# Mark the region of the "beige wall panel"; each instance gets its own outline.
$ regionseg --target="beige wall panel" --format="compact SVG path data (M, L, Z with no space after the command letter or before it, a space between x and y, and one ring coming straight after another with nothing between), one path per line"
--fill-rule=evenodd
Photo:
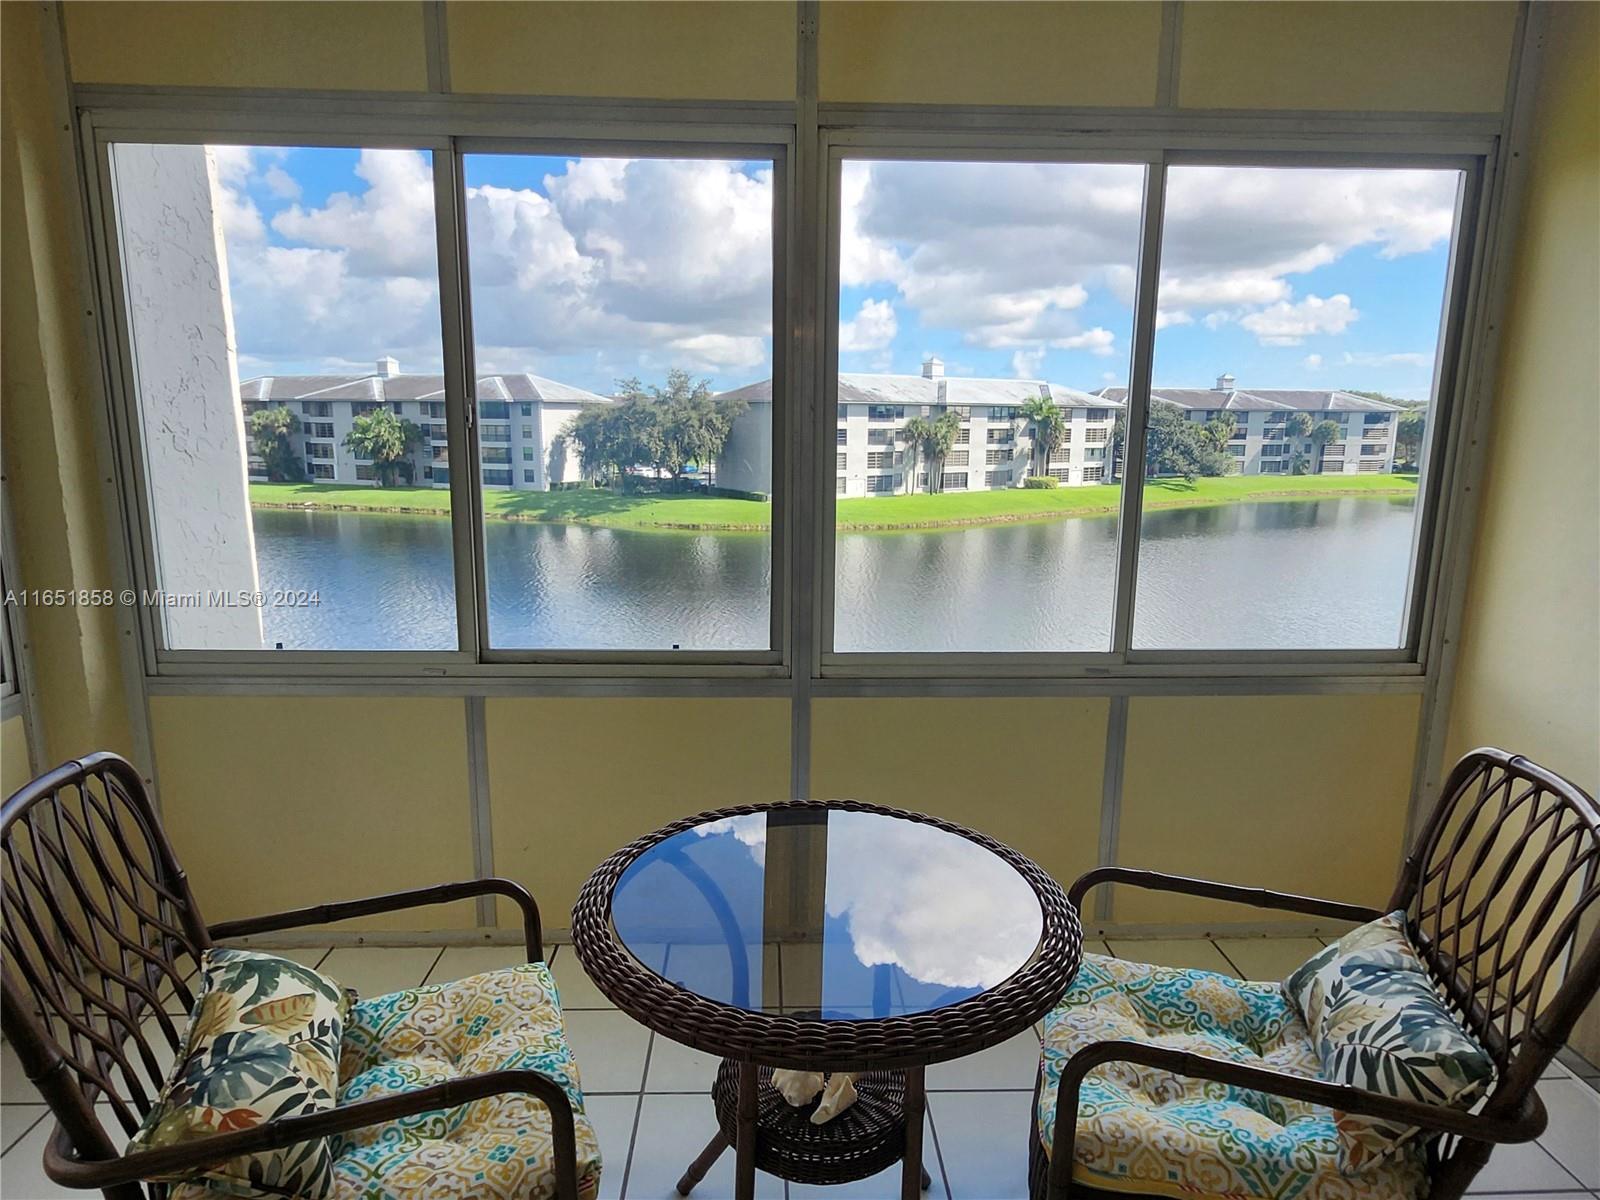
M224 0L72 0L64 5L71 65L75 81L95 84L413 91L427 90L427 64L421 0L321 0L317 3L262 0L241 3Z
M954 104L1150 106L1156 101L1161 21L1161 4L1114 2L931 2L924 0L861 2L845 0L821 6L818 54L820 98L826 102Z
M207 919L213 921L473 877L464 702L458 698L185 696L152 698L150 704L163 819ZM476 917L470 901L340 923L332 928L421 930L471 927Z
M1131 699L1118 858L1124 865L1375 905L1386 902L1398 874L1411 780L1419 704L1418 696L1308 696L1140 698ZM1114 919L1119 924L1294 920L1294 916L1204 900L1124 888L1116 893Z
M746 0L686 0L587 2L502 3L491 0L456 0L447 6L451 88L457 92L570 96L771 101L793 100L796 93L796 8L793 3Z
M1178 94L1183 107L1303 110L1497 112L1503 107L1516 23L1516 4L1499 2L1410 3L1397 0L1323 0L1317 3L1216 1L1184 4Z
M1490 743L1525 755L1600 793L1600 481L1592 465L1600 431L1594 384L1600 377L1600 346L1594 337L1594 313L1600 310L1600 84L1593 65L1600 59L1600 5L1550 5L1544 69L1537 93L1521 228L1516 239L1486 479L1466 605L1448 743L1449 758ZM1583 1019L1572 1041L1591 1061L1600 1062L1600 1002Z
M547 926L566 927L581 884L604 858L633 839L675 819L710 808L788 798L790 753L789 706L787 699L610 698L491 698L486 705L495 873L522 882L534 892ZM512 920L507 905L499 906L502 924Z
M1102 699L1034 698L838 698L812 702L812 792L819 797L846 797L934 814L989 834L1030 856L1065 885L1096 864L1109 700Z
M0 796L9 796L32 778L33 772L30 768L24 723L22 716L15 716L0 722Z

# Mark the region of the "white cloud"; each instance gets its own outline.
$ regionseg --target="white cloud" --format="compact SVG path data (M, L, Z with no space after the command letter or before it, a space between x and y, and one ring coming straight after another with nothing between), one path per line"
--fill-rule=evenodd
M1098 326L1081 333L1052 341L1053 346L1069 349L1084 349L1098 356L1108 356L1115 352L1115 337L1111 331Z
M534 187L472 186L466 194L477 362L482 371L547 370L550 359L582 363L578 382L604 390L618 375L656 376L677 365L731 387L760 375L770 359L772 273L770 169L747 174L731 161L575 160ZM337 192L319 204L292 203L272 217L270 238L249 189L285 192L295 163L262 153L219 147L217 201L225 229L241 354L251 364L315 364L326 370L364 369L380 354L393 353L407 370L438 370L441 358L432 177L427 156L413 151L362 151L354 171L365 189Z
M1360 316L1348 295L1340 293L1324 299L1313 294L1298 302L1281 302L1242 317L1239 324L1256 335L1261 344L1275 346L1299 345L1307 335L1339 335Z
M1433 351L1427 352L1401 352L1389 353L1347 352L1343 354L1342 360L1345 365L1372 367L1406 366L1430 368L1434 365L1435 357Z
M1013 353L1011 360L1011 368L1018 379L1038 379L1047 350L1042 347L1030 350L1018 350Z
M1320 370L1323 364L1323 357L1319 354L1313 353L1305 356L1302 361L1305 368L1312 371Z
M893 304L889 301L868 299L863 302L854 318L840 323L839 346L841 352L857 352L879 350L890 345L898 331L898 323Z
M268 167L263 176L264 183L277 197L293 200L300 200L302 193L301 185L279 165L275 163Z

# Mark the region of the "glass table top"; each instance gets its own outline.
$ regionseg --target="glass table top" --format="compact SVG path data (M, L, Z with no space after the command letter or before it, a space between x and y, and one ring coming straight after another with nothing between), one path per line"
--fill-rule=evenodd
M735 1007L828 1020L855 1020L928 1011L958 1002L1004 982L1032 960L1043 936L1044 916L1033 888L1008 862L967 838L906 817L841 810L783 809L704 822L653 844L623 871L612 894L612 924L620 944L644 967L702 997Z

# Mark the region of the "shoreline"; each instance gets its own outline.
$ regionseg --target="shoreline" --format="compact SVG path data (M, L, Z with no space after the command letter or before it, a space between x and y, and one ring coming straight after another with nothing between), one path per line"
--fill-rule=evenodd
M1113 516L1119 512L1119 503L1063 508L1057 511L1017 511L883 522L840 520L835 527L842 532L884 533L940 530ZM1225 504L1352 498L1390 500L1417 496L1415 484L1391 487L1292 489L1254 492L1239 495L1163 497L1146 492L1143 507L1146 511L1217 507ZM539 524L565 524L649 532L695 532L770 533L770 521L754 522L705 521L664 521L632 522L601 515L526 514L485 511L485 520ZM376 513L382 515L450 517L450 508L329 502L264 500L252 498L249 507L281 511ZM897 497L884 497L874 502L892 501Z

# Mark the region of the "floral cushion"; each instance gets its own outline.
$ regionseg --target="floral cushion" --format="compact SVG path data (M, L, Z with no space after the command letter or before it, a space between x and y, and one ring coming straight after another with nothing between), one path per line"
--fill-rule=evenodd
M1494 1062L1455 1020L1405 932L1405 913L1398 911L1353 931L1311 958L1282 984L1285 994L1306 1020L1324 1079L1397 1098L1465 1109L1488 1089L1495 1076ZM1335 1114L1346 1170L1356 1170L1393 1154L1421 1131L1418 1127L1376 1117L1341 1113Z
M580 1195L591 1199L598 1190L601 1168L598 1140L586 1116L577 1067L568 1048L555 983L543 962L363 1000L349 1012L340 1061L340 1105L403 1093L462 1076L503 1069L533 1069L553 1079L567 1092L575 1117ZM526 1200L554 1195L555 1167L550 1112L543 1102L526 1095L505 1093L444 1110L423 1113L332 1137L334 1196L340 1200Z
M1408 1200L1424 1192L1423 1158L1415 1147L1355 1175L1342 1174L1333 1112L1323 1107L1126 1063L1110 1063L1090 1073L1081 1088L1073 1176L1079 1183L1104 1190L1209 1200ZM1305 1077L1315 1077L1319 1066L1307 1029L1275 984L1242 982L1217 973L1159 967L1086 953L1078 977L1062 1002L1046 1019L1036 1122L1046 1153L1053 1151L1057 1097L1063 1067L1076 1052L1099 1040L1130 1040Z
M199 993L178 1059L155 1104L129 1145L129 1152L166 1146L255 1126L272 1119L333 1109L346 997L336 983L298 963L258 952L213 948L203 955ZM172 1191L173 1200L196 1200L205 1196L270 1197L289 1195L321 1200L333 1194L332 1157L326 1138L244 1156L197 1175L192 1171L160 1178L181 1182Z

